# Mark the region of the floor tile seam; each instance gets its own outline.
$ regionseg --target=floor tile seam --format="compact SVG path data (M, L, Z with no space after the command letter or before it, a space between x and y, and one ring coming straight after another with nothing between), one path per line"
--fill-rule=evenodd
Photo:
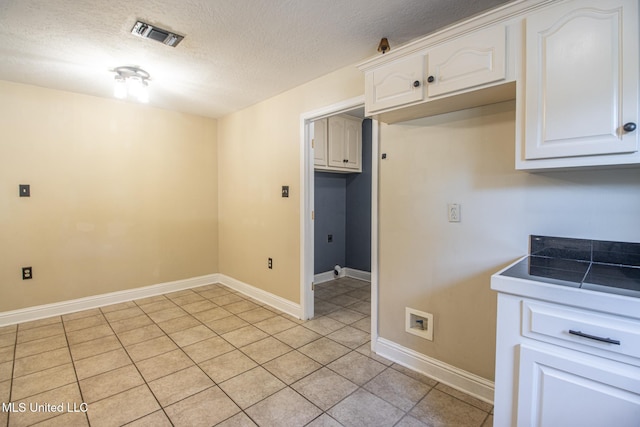
M15 376L15 360L14 363L14 369L12 373L12 378L23 378L23 377L50 369L58 367L66 364L70 362L64 362L55 365L47 366L46 368L33 371L27 371L28 373L17 376ZM72 358L71 362L73 362ZM45 353L40 353L43 354Z
M105 316L106 319L108 324L119 322L130 320L134 318L145 315L149 316L144 311L140 310L140 313L127 317L120 318L114 319L109 319L109 318ZM114 312L109 312L112 313Z
M242 411L246 413L246 411L271 397L285 389L289 388L294 392L303 398L308 402L321 411L324 412L324 411L304 396L299 393L289 385L279 380L284 386L259 400L253 403L245 408L240 407L240 406L233 398L229 397ZM250 417L252 421L253 421L259 426L258 422L254 420ZM221 386L220 389L224 391Z
M24 340L20 340L19 337L19 333L16 334L16 339L15 344L23 344L35 341L42 339L45 339L64 334L64 329L63 332L52 334L54 335L48 335L31 339ZM34 329L30 329L26 331L30 331Z
M325 367L330 370L336 374L360 387L362 387L381 374L389 368L391 368L384 365L385 369L384 369L361 385L356 383L339 372L329 366L338 360L345 357L354 352L362 356L369 358L375 362L380 363L370 358L369 357L358 352L354 349L350 349L350 351L341 356L326 364Z
M9 380L10 381L9 386L9 395L8 400L9 402L13 401L11 400L13 389L13 379L15 372L16 355L17 343L17 332L18 328L16 325L16 333L14 339L14 351L11 370L11 374ZM7 426L8 426L10 416L8 414L7 419Z
M111 325L108 326L112 329L116 338L120 344L122 349L124 350L131 363L134 367L138 373L144 384L152 395L160 408L163 412L169 421L170 419L168 415L164 409L151 389L146 379L135 362L133 360L130 355L127 351L122 342L113 329ZM87 415L87 421L90 427L90 421L88 417L88 412ZM82 392L80 385L78 380L78 389L79 387L81 394ZM146 416L150 414L150 413L143 415ZM132 388L139 387L137 386L136 386ZM133 420L128 423L135 421ZM116 368L114 369L118 369L120 368ZM119 394L118 392L116 395ZM77 373L76 376L77 378Z
M487 411L485 409L481 408L473 403L463 400L445 390L438 389L436 388L438 384L452 388L454 391L453 387L449 386L446 384L440 382L436 382L438 383L432 387L435 389L437 389L437 391L441 392L459 401L489 414L491 410ZM470 397L476 399L478 398L476 398L467 394L467 393L456 390L457 391Z
M80 384L75 362L74 362L72 354L69 340L67 335L65 325L63 320L62 325L65 337L65 340L67 344L67 348L69 356L72 366L75 379L75 383L82 402L86 402ZM91 425L89 423L88 413L84 413L87 425Z
M480 427L484 426L486 422L491 415L492 414L488 413L487 414L478 427Z
M291 328L286 330L279 332L275 335L270 335L274 338L284 344L289 346L295 350L296 350L321 339L324 336L321 336L303 344L297 347L292 346L292 345L285 342L281 339L276 336L278 334L282 332L285 332L294 328ZM295 325L298 326L300 325Z
M409 414L418 404L420 402L430 393L432 389L435 389L435 385L433 386L428 386L429 390L425 394L424 396L419 399L413 404L409 410L406 410L398 406L384 397L379 395L373 391L366 389L365 386L373 381L373 380L384 372L392 367L388 367L386 369L366 383L361 387L366 391L374 395L388 403L394 407L404 412L405 412L405 416ZM427 384L421 383L425 385Z
M60 345L60 346L35 353L30 354L18 357L17 356L17 345L14 351L14 360L19 360L28 357L40 355L48 352L58 350L65 347L68 347L68 343L67 345ZM66 338L65 341L66 343Z
M16 402L19 401L23 401L31 398L40 394L41 394L57 390L58 389L68 386L75 383L78 384L78 389L79 387L79 383L77 379L77 377L76 376L75 379L71 381L64 384L60 384L54 387L39 391L39 392L34 393L27 396L23 396L19 398L14 398L16 397L12 396L10 401L15 400ZM75 372L74 371L74 375L75 377Z
M216 387L221 388L215 382L201 390L170 403L166 405L162 405L158 398L154 392L150 384L146 382L143 377L143 379L149 390L152 394L160 407L163 411L169 420L171 421L171 419L167 413L166 413L165 409L169 407L194 396L205 391ZM153 382L160 378L150 381ZM148 413L144 416L149 415ZM184 369L189 369L188 367ZM179 370L175 372L180 372Z
M290 351L287 352L272 358L266 361L262 362L260 362L256 360L244 351L241 349L243 348L255 343L255 342L236 349L239 351L258 365L262 367L262 365L270 362L285 354L289 353ZM296 349L292 349L292 351L294 350ZM261 341L263 340L258 340Z

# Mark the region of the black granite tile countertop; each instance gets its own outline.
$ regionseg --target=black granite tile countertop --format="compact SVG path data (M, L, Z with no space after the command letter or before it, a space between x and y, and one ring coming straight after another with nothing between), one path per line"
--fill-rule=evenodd
M631 243L539 236L530 237L530 255L500 274L505 276L531 280L558 285L631 296L640 298L640 243Z

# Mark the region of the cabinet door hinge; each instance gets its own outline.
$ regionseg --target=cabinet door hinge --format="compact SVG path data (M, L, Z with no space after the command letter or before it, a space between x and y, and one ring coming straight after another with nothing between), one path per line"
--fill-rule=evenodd
M315 219L314 216L314 211L312 211L311 214L311 219L314 220Z
M313 150L315 147L315 139L312 139L311 142L311 146Z
M311 286L312 291L315 291L315 283L313 282L312 281Z

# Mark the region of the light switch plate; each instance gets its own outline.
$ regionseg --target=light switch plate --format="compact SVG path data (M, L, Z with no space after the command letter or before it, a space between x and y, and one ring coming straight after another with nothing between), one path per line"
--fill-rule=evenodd
M19 184L19 196L22 197L30 197L30 185L28 184Z

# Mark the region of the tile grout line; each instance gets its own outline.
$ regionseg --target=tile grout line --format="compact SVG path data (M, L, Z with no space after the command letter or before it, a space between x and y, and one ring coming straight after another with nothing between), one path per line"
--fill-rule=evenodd
M151 389L145 377L143 376L136 363L134 362L129 353L109 321L105 316L107 323L114 334L115 337L118 341L127 355L132 364L142 379L145 385L155 400L158 404L158 405L172 425L173 425L168 415L161 404L156 396ZM135 421L143 418L152 414L157 411L152 412L144 415L134 420L130 420L125 424L129 424ZM148 315L148 314L138 306L153 323L157 325ZM115 396L115 395L111 395L113 396L108 396L104 398L97 401L96 402ZM124 391L127 391L128 391L140 386L135 386L131 388ZM116 395L122 393L123 391L119 391ZM102 312L102 308L100 311ZM118 369L120 368L115 368ZM106 371L109 372L111 371Z
M67 348L73 369L77 387L80 394L81 399L83 403L86 403L84 397L82 390L80 386L80 382L78 376L75 363L72 356L70 344L67 335L64 319L60 315L60 318L64 335L65 341L67 344ZM90 423L87 411L84 414L88 426L90 427ZM106 323L107 319L103 317ZM100 309L100 315L102 312Z

